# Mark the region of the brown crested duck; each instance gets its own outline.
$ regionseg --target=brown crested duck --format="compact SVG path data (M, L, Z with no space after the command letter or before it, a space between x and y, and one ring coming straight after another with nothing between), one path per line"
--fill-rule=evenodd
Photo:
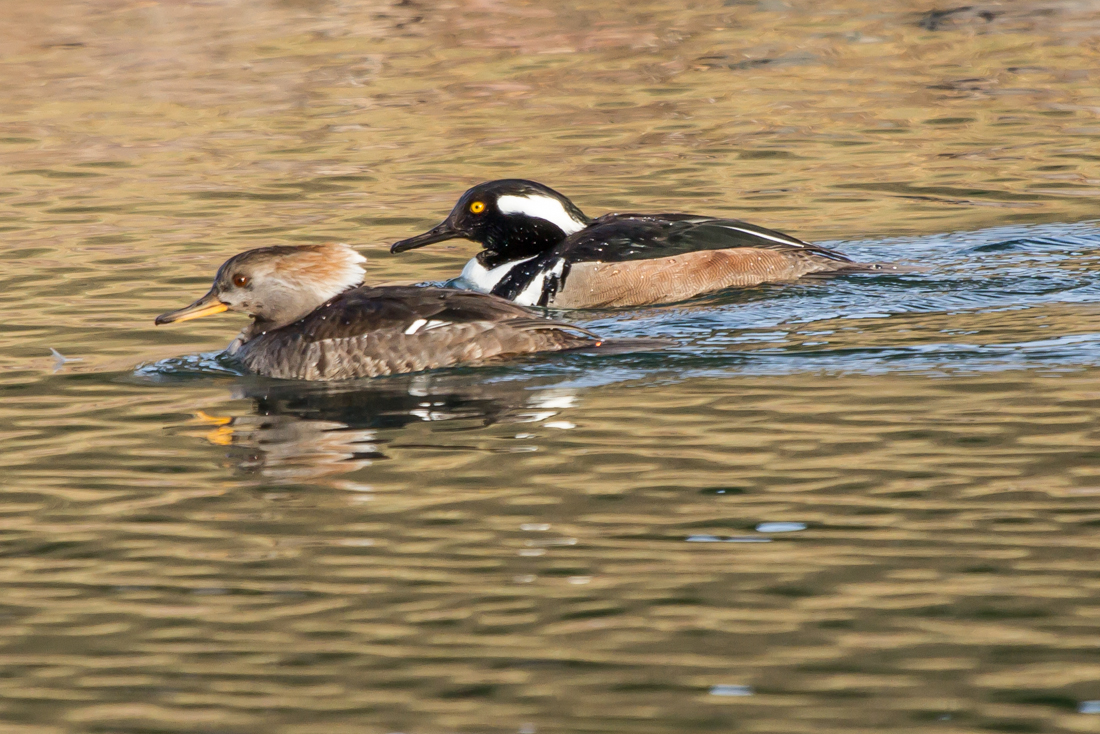
M156 317L156 325L189 320L230 310L250 314L253 319L226 350L251 372L272 377L305 380L337 380L413 372L463 364L479 363L534 353L598 347L606 343L585 329L545 318L509 300L475 292L438 287L363 286L365 258L345 244L264 247L247 251L230 258L218 269L211 291L189 306ZM629 349L631 340L614 340Z

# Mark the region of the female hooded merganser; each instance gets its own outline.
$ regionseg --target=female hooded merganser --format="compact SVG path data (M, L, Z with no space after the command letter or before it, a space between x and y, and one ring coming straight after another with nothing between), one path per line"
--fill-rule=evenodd
M856 263L840 254L781 233L736 220L683 214L608 214L592 220L564 196L543 184L521 179L503 179L480 184L466 191L445 221L425 233L393 244L390 252L397 253L454 238L465 238L481 243L484 250L466 264L461 278L475 290L494 294L521 304L560 308L622 307L679 301L724 288L794 280L809 274L880 271L883 265Z
M485 361L523 354L602 346L603 342L585 329L543 318L521 306L498 297L447 288L403 286L363 287L365 258L344 244L266 247L240 253L222 264L208 293L188 307L157 316L156 325L184 321L231 310L250 314L253 319L226 350L252 372L272 377L307 380L335 380L403 373ZM613 340L620 348L653 347L642 340Z

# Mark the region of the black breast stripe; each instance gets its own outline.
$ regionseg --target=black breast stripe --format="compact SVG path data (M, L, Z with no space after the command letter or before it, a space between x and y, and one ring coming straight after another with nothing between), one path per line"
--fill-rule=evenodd
M560 291L564 288L565 282L570 272L571 266L570 262L563 260L560 270L560 274L551 272L547 277L543 284L543 289L539 299L537 305L541 307L548 307L550 303Z
M516 265L511 268L491 290L491 294L513 301L553 260L544 256L534 258Z

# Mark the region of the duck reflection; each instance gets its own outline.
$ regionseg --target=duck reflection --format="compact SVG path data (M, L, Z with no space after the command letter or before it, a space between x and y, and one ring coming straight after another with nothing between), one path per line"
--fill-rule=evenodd
M241 416L218 416L197 412L194 423L202 426L201 437L214 444L230 447L230 459L239 470L278 484L312 483L322 479L359 470L376 461L389 458L386 448L456 450L477 448L431 440L440 429L433 426L428 433L415 429L425 424L448 423L444 430L451 434L476 431L498 423L541 423L559 428L573 426L565 421L549 421L578 402L578 390L530 381L474 381L469 376L428 374L399 376L350 385L296 383L244 380L233 388L233 398L253 401L253 414Z

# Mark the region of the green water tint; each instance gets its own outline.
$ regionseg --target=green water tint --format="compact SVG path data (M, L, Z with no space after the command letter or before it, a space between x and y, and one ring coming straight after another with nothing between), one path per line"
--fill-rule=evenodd
M8 3L0 8L0 253L5 312L0 333L0 467L3 473L0 723L27 732L621 732L1086 731L1100 699L1096 562L1100 281L1095 58L1100 12L1073 2L913 9L909 4L769 2L681 7L641 2L581 8L550 4L152 3ZM448 280L478 248L460 241L390 258L386 246L438 222L471 183L506 176L534 177L570 195L586 212L683 210L737 217L834 247L858 260L899 260L922 272L761 287L667 307L570 315L608 336L664 336L678 343L663 352L605 357L574 355L337 386L295 386L241 375L216 355L243 323L231 315L155 330L152 318L202 295L219 263L243 248L345 240L368 254L371 282Z

